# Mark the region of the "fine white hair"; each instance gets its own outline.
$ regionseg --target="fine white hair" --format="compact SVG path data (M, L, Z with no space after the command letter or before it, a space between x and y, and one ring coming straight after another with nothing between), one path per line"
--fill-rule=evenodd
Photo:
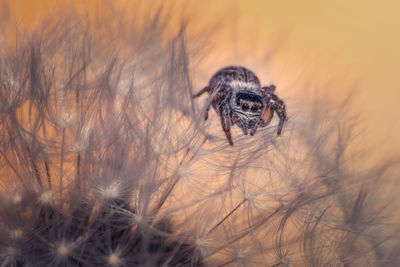
M254 90L261 89L259 85L255 83L249 82L240 81L236 80L234 80L230 82L229 85L230 86L233 88L240 90Z

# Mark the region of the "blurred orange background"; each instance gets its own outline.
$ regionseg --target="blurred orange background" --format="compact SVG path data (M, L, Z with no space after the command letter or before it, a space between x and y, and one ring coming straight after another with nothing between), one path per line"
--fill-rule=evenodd
M321 90L329 90L330 95L344 98L348 93L355 89L354 110L360 114L365 130L364 143L374 146L379 145L382 153L396 153L400 147L400 110L398 104L400 97L400 77L399 73L400 51L400 20L399 16L400 2L392 0L380 1L343 0L327 1L310 0L302 1L243 0L193 1L177 0L179 1L164 1L163 7L173 10L171 20L179 21L181 17L186 18L189 33L197 33L203 29L215 29L213 38L208 41L210 53L198 64L206 66L205 70L193 73L196 88L201 81L207 80L214 72L225 65L244 64L259 74L261 82L278 84L279 94L284 98L291 98L306 86L317 87ZM109 8L109 3L116 3L127 10L145 6L153 7L160 6L160 1L93 1L19 0L2 2L0 16L10 16L15 17L20 28L32 29L47 15L57 16L59 7L74 5L77 9L92 15L100 14Z

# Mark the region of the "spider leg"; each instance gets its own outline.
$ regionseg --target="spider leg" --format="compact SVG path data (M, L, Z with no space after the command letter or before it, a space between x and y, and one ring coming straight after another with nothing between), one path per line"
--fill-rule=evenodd
M196 98L200 96L206 92L208 92L210 95L207 101L207 105L205 113L205 120L207 120L209 112L211 105L212 105L220 116L221 120L222 127L225 133L227 138L230 145L233 146L232 136L230 130L231 124L230 111L229 107L227 103L229 95L229 92L225 89L219 84L218 86L214 87L207 86L191 97Z
M257 121L253 127L250 132L250 136L253 136L256 132L258 128L258 127L261 123L262 128L263 121L264 120L261 119L257 120Z
M214 96L210 96L208 101L207 102L207 107L206 107L204 119L207 120L208 118L210 108L213 101L215 97L215 94ZM196 98L200 96L206 92L210 93L211 92L213 88L207 86L200 90L199 92L192 96L192 98Z
M205 112L205 114L204 119L207 120L208 120L209 112L211 105L211 101L208 101L207 106Z
M276 86L272 84L269 86L262 87L262 91L263 91L265 95L271 94L275 92Z
M262 114L262 118L261 127L265 127L266 126L270 123L273 118L274 114L274 110L271 106L271 94L273 94L276 88L275 85L272 85L268 86L262 87L263 95L264 93L264 107L265 107Z
M222 94L222 95L218 93L218 88L214 89L216 88L207 87L209 91L207 92L214 92L212 93L211 93L208 100L207 101L205 113L205 120L207 120L208 119L209 111L211 107L212 104L216 111L217 109L218 104L225 95ZM206 89L205 87L202 91Z
M267 106L266 106L263 112L262 117L261 127L265 127L266 126L270 123L273 118L274 114L274 110L271 108Z
M272 93L269 94L270 98L270 106L272 110L276 112L280 120L279 123L277 133L277 135L280 135L282 130L283 126L284 123L287 118L286 112L285 103L274 94Z
M261 127L265 127L269 124L273 117L274 111L276 112L280 120L278 126L277 135L280 135L285 121L287 118L285 104L278 96L274 94L276 88L274 84L269 86L263 87L262 88L264 95L265 100L264 105L265 103L265 107L262 118L264 122L261 125Z
M234 145L232 139L231 133L230 131L230 127L229 108L226 106L228 105L221 105L220 108L220 115L222 127L225 133L229 143L232 147Z
M211 90L212 89L208 86L205 87L197 93L192 96L192 98L196 98L200 96L206 92L210 92Z
M233 117L233 124L237 124L243 131L243 134L246 135L248 134L248 130L245 124L242 120L241 121L239 116L235 114Z

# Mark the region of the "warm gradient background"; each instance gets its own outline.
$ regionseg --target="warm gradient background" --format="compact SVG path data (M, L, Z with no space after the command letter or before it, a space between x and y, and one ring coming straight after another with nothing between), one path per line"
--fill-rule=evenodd
M292 90L303 90L307 87L329 91L330 97L344 97L351 91L356 93L354 99L355 111L360 113L364 129L364 143L380 148L379 153L396 153L400 145L399 139L400 131L400 110L398 106L400 99L400 77L399 73L400 51L400 2L392 0L376 1L351 0L320 1L316 0L298 1L268 1L262 0L230 1L226 0L210 1L185 1L164 1L163 6L172 9L171 20L179 21L180 17L185 17L188 24L188 32L195 36L202 31L210 31L213 37L206 42L206 50L210 52L202 61L196 62L201 68L193 73L196 86L220 67L230 64L245 64L258 73L262 81L277 84L282 97L290 100ZM89 16L95 16L107 11L109 1L66 1L44 0L17 0L1 6L1 16L11 16L17 20L20 31L25 28L32 29L47 13L57 17L59 7L73 5L83 12L89 7ZM139 6L156 6L157 1L112 1L133 10Z

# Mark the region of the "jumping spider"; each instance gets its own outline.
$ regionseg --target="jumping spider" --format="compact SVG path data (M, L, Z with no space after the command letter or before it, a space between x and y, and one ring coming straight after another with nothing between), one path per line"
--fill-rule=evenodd
M192 97L195 99L207 91L209 94L208 102L205 114L205 120L207 120L210 107L212 105L221 119L222 126L230 145L233 145L230 129L231 125L237 124L242 129L244 134L247 135L249 129L251 137L255 134L258 127L265 127L270 123L273 117L274 111L277 113L280 120L278 126L277 135L281 134L282 129L284 122L287 118L286 114L285 103L274 94L275 86L273 85L261 87L260 82L256 75L251 71L243 67L237 66L231 66L219 70L211 79L208 86L205 87Z

